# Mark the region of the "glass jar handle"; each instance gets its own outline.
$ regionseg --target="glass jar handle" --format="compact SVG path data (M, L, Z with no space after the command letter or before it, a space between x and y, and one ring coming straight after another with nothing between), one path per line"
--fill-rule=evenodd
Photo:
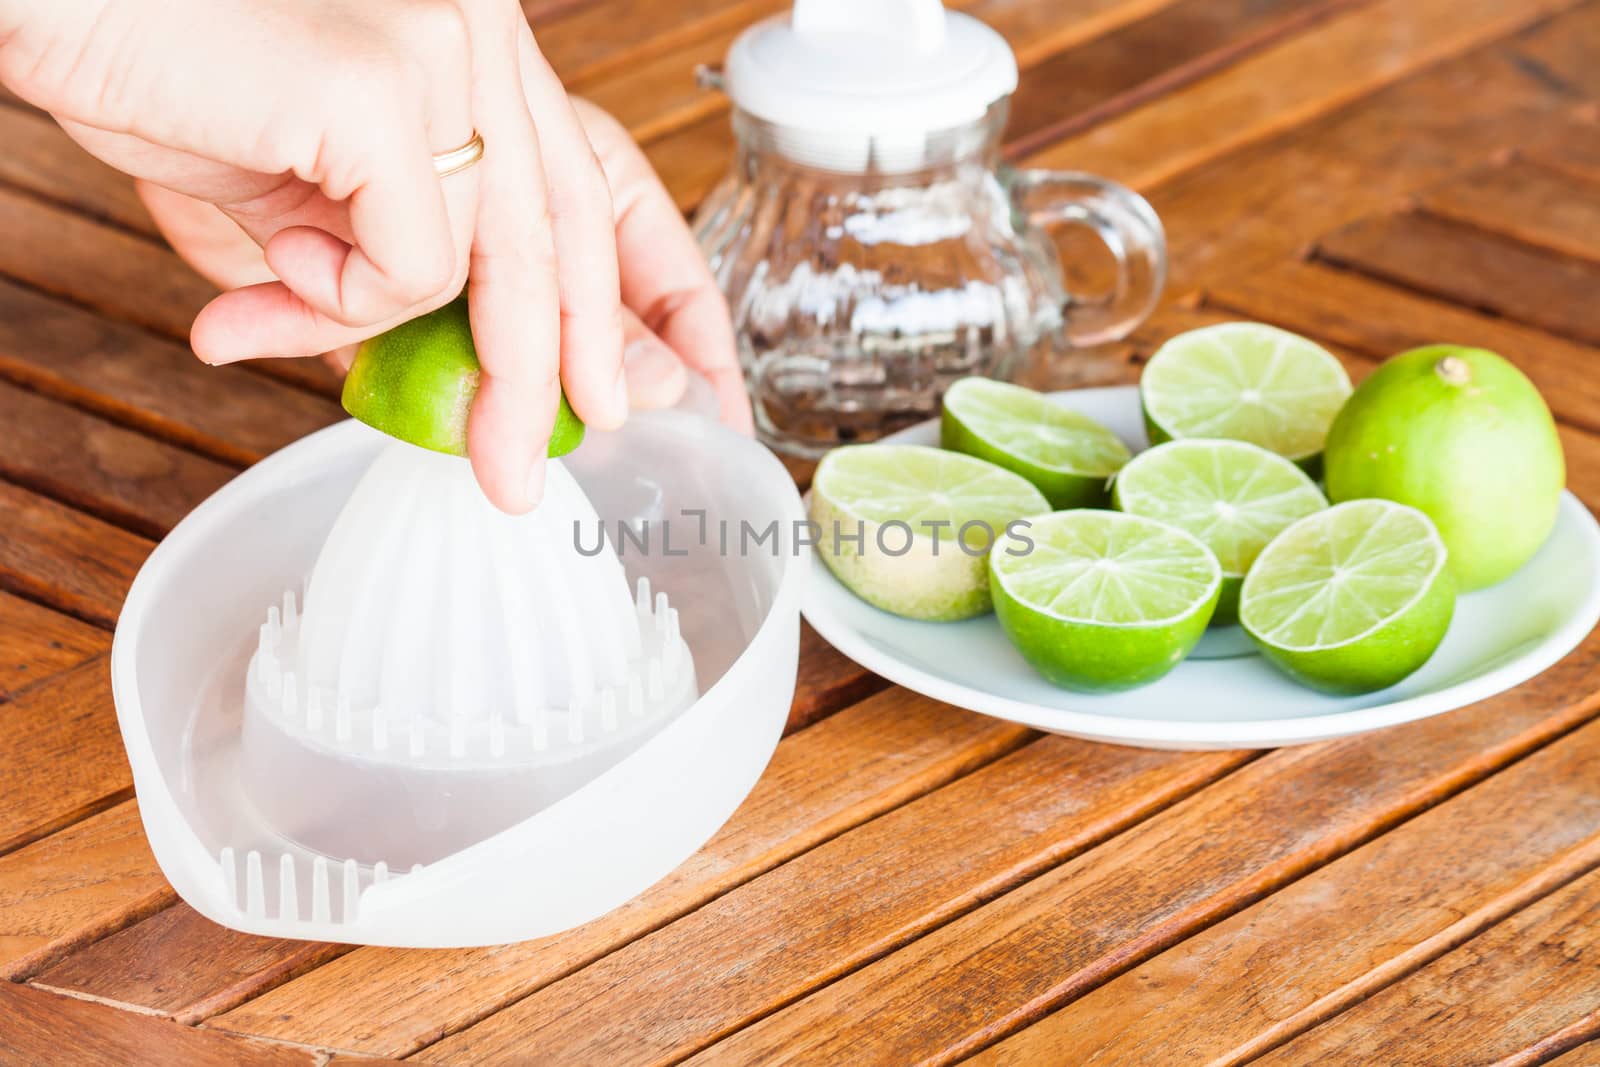
M1166 243L1163 228L1153 208L1142 196L1117 183L1085 173L1044 170L1021 170L1008 173L1007 185L1013 204L1032 227L1065 224L1086 226L1096 233L1117 262L1117 283L1105 294L1086 296L1065 293L1062 332L1069 346L1084 347L1119 340L1131 333L1154 310L1164 286L1166 269Z

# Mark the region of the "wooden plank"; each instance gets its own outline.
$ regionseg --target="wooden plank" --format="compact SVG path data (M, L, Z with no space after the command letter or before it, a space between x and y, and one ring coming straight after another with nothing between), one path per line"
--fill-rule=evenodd
M198 503L238 473L236 469L133 432L50 399L0 382L0 424L8 427L0 447L0 476L150 537L159 537Z
M1252 753L1166 753L1046 737L976 773L849 832L740 888L425 1051L425 1058L464 1063L510 1062L530 1047L556 1062L666 1064L677 1060L1108 837L1249 761Z
M26 600L0 592L0 704L23 691L108 650L111 638L104 631Z
M1600 320L1593 312L1595 294L1600 291L1600 264L1563 256L1442 219L1410 213L1361 220L1317 240L1314 257L1437 297L1509 318L1591 344L1600 343Z
M149 850L134 800L128 800L0 858L0 979L20 980L53 962L67 952L165 907L176 899Z
M1287 0L1268 4L1253 0L1181 0L1171 6L1093 40L1057 52L1022 74L1011 105L1006 137L1012 155L1026 155L1066 136L1180 89L1268 47L1294 38L1313 39L1319 35L1319 23L1367 0Z
M212 368L199 363L186 345L162 340L147 331L97 315L0 279L0 375L108 418L229 462L246 465L343 415L335 404L233 367Z
M7 754L0 767L0 856L130 796L132 783L111 698L109 668L105 658L99 657L39 686L0 709L0 728L7 738Z
M1600 863L1600 805L1593 800L1592 769L1600 758L1600 722L1592 724L1108 983L976 1057L974 1065L1092 1063L1105 1066L1179 1062L1242 1063L1327 1019Z
M1600 184L1515 158L1506 164L1482 166L1420 196L1417 203L1425 212L1575 258L1600 260Z
M1531 139L1520 151L1521 155L1537 165L1589 182L1600 182L1600 108L1586 106L1577 111L1572 129L1559 129L1547 131L1536 131Z
M887 687L889 683L866 670L832 647L806 622L802 620L799 663L796 693L786 727L786 733L793 733L858 702Z
M1545 120L1562 116L1571 100L1518 69L1504 47L1493 46L1420 73L1347 108L1265 142L1248 146L1188 171L1150 191L1150 199L1166 225L1171 251L1169 286L1175 293L1252 270L1283 258L1333 228L1370 215L1512 144ZM1580 31L1600 18L1600 8L1589 6L1551 20L1541 31ZM1471 109L1459 106L1466 98L1475 101Z
M1566 1053L1548 1061L1549 1067L1600 1067L1600 1037L1586 1039L1584 1043Z
M517 945L453 952L359 949L214 1019L208 1026L294 1041L320 1042L349 1050L380 1055L403 1055L475 1022L496 1009L579 968L824 841L1009 752L1035 736L1017 726L966 713L894 688L783 740L767 770L731 821L698 853L660 883L620 909L566 934Z
M775 0L675 0L671 4L646 0L608 0L569 12L546 26L534 27L541 50L562 79L570 85L594 81L613 71L638 63L727 29L746 25L782 6Z
M0 180L30 191L98 221L108 222L146 236L159 237L159 231L138 197L129 178L92 157L74 142L56 123L42 113L11 108L0 109L0 143L6 146L0 154Z
M265 938L229 930L208 920L181 902L75 952L33 979L32 985L83 995L192 1023L220 1012L350 950L351 946Z
M1035 166L1090 170L1146 189L1242 147L1289 132L1442 61L1491 42L1554 11L1572 7L1570 0L1506 4L1498 0L1382 0L1320 24L1314 33L1293 37L1246 58L1205 80L1059 141L1028 159Z
M1599 870L1571 883L1426 967L1259 1060L1262 1065L1302 1064L1337 1058L1353 1063L1450 1063L1487 1062L1523 1052L1547 1034L1592 1018L1600 1023L1600 990L1595 981L1600 968L1600 874Z
M1592 430L1600 429L1600 376L1593 371L1600 362L1600 351L1533 328L1417 294L1356 273L1313 262L1292 260L1225 279L1206 290L1208 304L1356 349L1380 359L1423 344L1451 341L1493 349L1514 362L1534 381L1559 417Z
M63 296L90 308L186 341L195 314L217 293L214 287L191 270L170 248L0 186L0 229L8 238L0 244L0 272L50 293Z
M111 1007L9 983L0 983L0 1062L11 1064L138 1064L149 1067L321 1067L325 1057L315 1051L201 1031Z
M1554 738L1595 713L1600 699L1600 633L1560 664L1516 690L1445 716L1339 741L1275 751L1111 840L728 1038L705 1053L705 1062L947 1062L970 1054L1018 1030L1126 969L1306 874ZM808 921L824 924L830 916L816 912Z
M5 516L4 536L0 538L0 586L109 629L113 625L133 576L154 545L148 540L0 480L0 514Z

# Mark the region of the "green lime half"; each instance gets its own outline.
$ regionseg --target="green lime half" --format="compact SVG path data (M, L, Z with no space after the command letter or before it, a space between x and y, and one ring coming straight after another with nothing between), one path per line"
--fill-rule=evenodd
M470 327L467 302L464 296L436 310L361 343L342 390L342 405L350 415L392 436L427 449L462 456L467 455L467 419L479 385L480 369ZM583 441L584 425L570 407L563 392L549 444L549 456L561 456L575 449Z
M1129 450L1113 432L1088 417L1065 408L1034 390L977 377L957 381L944 395L941 425L942 447L973 455L1020 474L1041 490L1054 508L1103 506L1107 498L1107 482L1129 459Z
M1347 373L1334 356L1309 340L1283 330L1258 323L1241 322L1213 325L1181 334L1162 345L1143 370L1140 383L1141 400L1152 442L1186 438L1227 438L1256 444L1305 466L1314 467L1324 445L1328 429L1352 388Z
M1236 622L1240 584L1259 554L1275 536L1298 519L1327 507L1327 500L1306 473L1294 463L1255 445L1230 440L1191 439L1161 444L1135 457L1116 477L1112 494L1119 510L1172 524L1194 535L1217 555L1224 577L1221 599L1212 620L1215 625Z
M1060 512L1028 521L999 538L990 555L991 588L998 620L1023 657L1049 681L1067 688L1089 691L1116 691L1150 683L1165 675L1193 649L1208 624L1221 592L1222 572L1214 554L1190 534L1167 524L1123 513L1083 509Z
M1013 521L1049 511L1049 504L1036 488L1016 474L968 455L919 446L875 444L840 447L829 452L817 467L809 499L810 518L817 524L817 547L828 567L845 586L872 605L904 617L940 621L968 618L992 609L985 560L994 541Z
M1415 508L1381 500L1356 500L1311 515L1289 527L1266 547L1242 583L1240 621L1267 659L1304 684L1335 693L1360 693L1381 689L1401 681L1426 662L1443 639L1453 613L1456 586L1448 569L1446 546L1428 516Z

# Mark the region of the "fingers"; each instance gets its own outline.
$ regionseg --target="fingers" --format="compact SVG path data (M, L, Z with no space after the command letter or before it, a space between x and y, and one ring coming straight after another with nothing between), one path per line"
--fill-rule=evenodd
M230 213L263 245L265 261L279 281L224 293L197 316L190 338L201 359L215 363L265 356L316 354L355 341L442 305L461 290L476 207L477 177L469 171L442 181L434 170L431 155L466 142L473 128L470 100L471 63L465 25L458 8L444 0L413 0L397 9L395 36L345 65L337 82L322 91L339 96L340 107L309 151L290 168L301 183L289 181L251 201L236 203ZM310 185L318 195L311 204L301 203Z
M616 249L621 268L621 293L627 307L638 310L643 321L693 368L710 381L718 397L720 414L725 423L748 434L754 425L738 362L737 349L726 304L699 249L667 191L636 144L613 118L580 99L575 104L597 152L612 192L616 222Z
M267 281L272 275L259 246L236 224L211 203L180 194L143 180L135 182L136 191L163 235L184 260L206 279L223 289Z
M487 150L480 165L478 221L472 241L468 297L473 331L483 375L468 425L468 450L477 477L488 499L502 510L519 514L537 505L543 494L547 444L558 407L563 327L560 283L549 215L540 140L523 93L516 34L525 27L519 8L506 0L471 0L466 7L474 49L473 108Z
M538 117L539 142L548 189L550 220L559 273L561 317L561 375L568 399L579 416L598 429L615 429L627 417L628 395L622 364L623 337L616 243L609 186L566 91L540 52L525 21L518 17L517 45L522 87L530 110Z
M623 365L631 407L640 410L651 410L671 407L682 399L688 383L688 376L681 358L649 329L632 311L625 309L623 313L623 330L624 334Z

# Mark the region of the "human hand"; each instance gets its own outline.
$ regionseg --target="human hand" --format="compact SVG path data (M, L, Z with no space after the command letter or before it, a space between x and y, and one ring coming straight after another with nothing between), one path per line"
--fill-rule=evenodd
M639 148L619 122L587 100L573 98L573 104L604 170L616 216L623 299L624 369L630 401L635 409L665 408L678 402L687 386L686 364L711 382L724 422L744 432L752 430L750 407L739 371L731 326L722 297L680 214ZM260 248L215 206L142 181L138 190L165 236L190 264L221 288L232 288L272 278ZM348 368L355 346L345 346L327 356L341 371ZM640 317L648 315L654 328Z
M558 381L583 419L600 429L618 425L627 413L616 245L608 187L574 109L536 46L515 0L271 0L63 1L52 5L0 0L0 82L54 115L81 144L115 167L173 192L214 205L258 245L274 280L257 280L223 293L199 314L190 337L199 357L214 364L261 356L310 355L347 345L441 305L459 292L470 270L472 321L484 373L469 424L469 448L476 474L492 502L511 512L532 507L542 492L545 443L554 420ZM480 165L440 181L429 157L466 142L476 129L488 147Z

